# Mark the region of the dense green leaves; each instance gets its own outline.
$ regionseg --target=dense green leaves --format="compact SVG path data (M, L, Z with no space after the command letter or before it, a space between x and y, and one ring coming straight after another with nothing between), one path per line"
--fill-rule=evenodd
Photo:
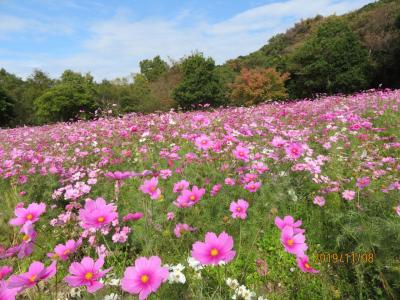
M9 125L9 124L14 116L14 104L12 99L8 96L4 90L0 89L0 126L4 126Z
M173 92L173 97L182 108L188 109L200 104L202 105L209 104L213 106L217 106L223 104L224 98L224 93L223 88L221 85L220 79L217 75L216 71L215 62L211 57L205 58L202 54L196 53L188 57L182 62L181 67L183 75L183 79Z
M62 75L60 82L48 90L42 95L36 99L34 103L37 117L40 122L45 122L66 121L77 118L80 113L92 113L95 109L95 87L92 76L88 74L84 75L67 70Z

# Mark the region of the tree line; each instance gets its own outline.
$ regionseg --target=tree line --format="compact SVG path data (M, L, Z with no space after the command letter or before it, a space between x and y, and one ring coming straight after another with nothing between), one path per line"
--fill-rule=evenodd
M266 50L230 61L222 65L216 65L214 60L197 51L177 61L166 62L158 56L140 62L140 72L129 77L95 82L90 74L81 74L68 69L57 79L50 78L44 71L36 70L25 81L4 69L0 69L0 126L11 126L32 125L80 119L89 119L108 113L119 114L132 112L145 113L175 109L189 110L207 104L214 107L233 105L254 105L262 102L309 97L313 97L319 94L349 93L377 86L376 76L382 72L382 66L378 66L371 53L362 41L360 34L354 31L343 18L334 16L327 18L318 17L312 20L302 21L301 28L306 28L309 21L313 27L290 52L282 54L282 49L288 45L288 32L284 35L277 35L270 40ZM387 68L393 68L393 62L399 66L400 44L397 49L388 49L399 53L396 62L391 61ZM400 29L400 16L392 23L398 32Z

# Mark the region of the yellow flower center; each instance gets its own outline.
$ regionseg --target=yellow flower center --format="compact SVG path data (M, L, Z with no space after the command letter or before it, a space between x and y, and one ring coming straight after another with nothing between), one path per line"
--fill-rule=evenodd
M26 217L27 220L32 220L33 219L33 215L32 214L28 214Z
M156 191L156 187L155 186L151 186L153 187L150 187L150 191L152 192Z
M219 252L217 249L213 248L210 252L211 256L215 257L216 256L220 253Z
M204 140L200 143L204 145L208 143L206 142L208 141Z
M240 206L239 208L238 206L236 209L237 212L240 212L241 210Z
M307 263L305 263L305 267L306 269L310 269L312 267Z
M35 282L35 280L37 276L38 275L32 275L29 279L29 280L31 283Z
M85 279L88 280L92 279L93 277L93 273L91 272L87 272L85 275Z
M63 254L63 255L67 255L70 254L71 250L70 252L70 249L68 249L64 251Z
M294 244L294 240L293 239L289 239L287 242L288 245L291 246Z
M104 217L100 217L96 220L101 223L104 222L105 218Z
M298 154L298 149L294 148L292 148L291 152L294 154Z
M188 198L192 201L193 201L197 198L193 195L192 195Z
M149 276L147 275L142 275L141 278L142 283L147 283L149 280Z
M25 241L27 241L31 238L27 235L24 235L22 239Z

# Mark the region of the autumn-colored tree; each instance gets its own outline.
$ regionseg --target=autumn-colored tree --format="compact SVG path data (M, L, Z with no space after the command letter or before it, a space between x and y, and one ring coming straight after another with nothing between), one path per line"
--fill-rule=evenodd
M285 83L289 78L289 73L280 74L275 68L257 69L251 69L243 68L240 73L236 78L234 83L231 86L231 93L230 95L231 103L235 105L245 105L247 106L256 104L267 101L285 99L288 95L285 87Z

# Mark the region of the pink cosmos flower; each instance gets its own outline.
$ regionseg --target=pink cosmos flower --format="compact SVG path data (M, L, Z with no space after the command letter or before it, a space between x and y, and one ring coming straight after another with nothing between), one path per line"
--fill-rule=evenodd
M197 229L185 224L180 223L175 226L174 233L177 238L180 238L184 232L191 232L196 230Z
M230 210L232 213L232 218L237 219L235 218L239 218L243 220L247 218L247 210L249 206L249 203L246 201L242 199L240 199L236 202L231 202L230 206Z
M195 143L198 149L201 150L207 150L213 146L213 142L211 141L209 137L203 134L202 135L198 137L195 139Z
M314 199L313 203L321 207L325 205L325 198L321 196L316 196Z
M302 272L315 273L319 273L319 271L312 268L309 263L309 259L307 255L306 255L299 257L299 255L296 259L297 264L300 269Z
M293 160L300 158L303 153L303 148L301 144L292 142L294 143L288 143L285 147L286 156L290 159Z
M370 180L371 181L369 177L365 176L365 177L358 178L356 184L357 187L361 189L365 188L366 187L370 184Z
M345 190L344 192L343 190L342 196L344 199L350 201L354 199L355 195L355 191L349 190Z
M46 205L43 203L31 203L27 208L21 207L16 207L14 213L15 211L16 218L10 220L9 224L13 226L19 226L23 225L27 222L36 223L39 219L40 215L44 213L46 209Z
M3 280L6 276L12 272L13 268L9 266L2 266L4 267L0 267L0 280Z
M235 185L235 180L231 178L226 178L224 181L225 184L231 186Z
M48 253L48 257L52 258L53 259L59 259L63 261L67 260L70 254L74 253L81 244L83 240L79 239L78 241L70 240L67 241L65 245L63 244L58 244L54 249L54 253Z
M70 275L65 277L65 280L71 287L86 286L89 293L93 293L102 288L103 284L98 281L101 278L108 272L111 268L104 270L100 270L104 263L104 259L101 257L95 261L90 257L85 257L79 262L74 262L70 265L69 270Z
M56 263L54 260L49 267L46 268L43 263L36 261L30 265L28 272L18 275L14 275L10 277L8 284L8 288L20 288L24 289L29 288L35 286L39 281L46 280L54 276L56 272Z
M126 222L132 220L136 221L137 220L141 219L143 217L143 213L139 212L134 212L136 213L128 213L127 215L123 217L123 221Z
M292 227L295 231L298 230L302 223L302 221L301 220L295 221L293 217L289 215L288 215L281 219L281 218L277 216L275 219L275 225L281 230L282 230L286 227Z
M79 210L79 220L80 218L82 228L87 229L92 229L90 228L98 229L106 227L112 222L118 218L117 208L113 203L109 204L102 198L97 198L95 201L91 199L87 199L84 208Z
M308 247L307 246L305 242L305 236L301 233L295 233L293 228L291 227L286 226L281 232L281 242L285 249L288 253L294 254L297 256L303 256Z
M175 214L172 212L168 212L167 215L167 220L170 221L174 219L175 218Z
M240 145L237 145L235 149L234 151L233 149L233 153L236 158L243 161L248 162L249 160L249 154L250 150L247 148Z
M210 193L212 197L213 196L216 196L220 190L221 190L222 186L221 184L217 184L213 186Z
M165 170L160 170L160 177L163 179L167 179L168 177L172 176L172 171L169 169L163 169Z
M204 188L200 188L200 190L197 186L193 186L192 190L183 190L181 194L174 203L174 205L179 206L177 207L183 208L192 206L201 200L201 197L205 194L205 190Z
M147 298L152 292L156 292L163 282L167 280L169 273L167 267L161 267L161 259L157 256L153 256L149 258L144 257L140 257L135 260L135 266L129 267L125 270L124 276L121 281L121 286L123 290L131 294L139 294L139 300L143 300Z
M400 217L400 203L397 207L395 207L396 212Z
M17 295L20 290L20 288L10 288L5 280L0 280L0 300L15 300L15 299Z
M114 172L108 172L103 175L114 180L123 180L128 179L132 177L133 177L133 173L129 171L121 172L122 171L118 171Z
M197 260L202 264L207 265L217 265L222 261L226 263L230 262L234 257L236 253L233 249L233 238L224 232L223 232L218 236L212 232L208 232L205 236L205 242L201 242L199 241L193 244L191 254L191 256Z
M140 186L140 190L144 193L150 195L151 199L155 200L160 198L161 194L161 190L157 187L158 183L158 179L155 177L153 177L149 180L145 180L143 184L143 185Z
M261 183L260 181L256 182L252 181L248 183L243 187L247 190L252 193L258 192L256 191L261 187Z
M271 144L273 146L277 148L281 148L285 145L287 141L282 138L283 137L278 136L274 136L272 141Z
M190 184L189 182L185 180L181 180L181 181L175 183L173 188L173 192L176 193L180 193L184 190L188 189Z
M34 241L35 241L37 236L37 232L35 231L33 226L31 222L26 222L23 226L20 231L23 234L22 243L18 246L16 248L18 252L18 258L22 258L30 255L33 251Z

